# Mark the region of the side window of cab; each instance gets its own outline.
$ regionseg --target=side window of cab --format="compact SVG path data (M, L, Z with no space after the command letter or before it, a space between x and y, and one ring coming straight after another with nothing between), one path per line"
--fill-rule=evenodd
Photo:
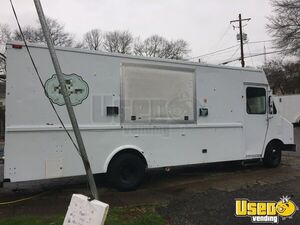
M265 88L255 87L248 87L246 88L247 108L247 113L250 114L266 114L266 90Z

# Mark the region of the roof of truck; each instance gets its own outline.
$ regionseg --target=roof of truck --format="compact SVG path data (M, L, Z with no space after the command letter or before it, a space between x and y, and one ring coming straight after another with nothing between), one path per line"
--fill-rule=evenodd
M255 68L249 67L243 67L245 68L229 66L221 65L210 64L195 62L184 60L167 59L155 57L149 57L132 55L117 53L113 53L101 51L83 49L79 48L63 47L55 47L56 50L80 53L99 55L114 57L127 58L132 59L145 60L158 62L175 63L175 64L190 65L196 66L211 67L223 69L241 70L253 72L263 72L263 70ZM31 43L27 43L28 46L32 48L47 48L47 45L43 44ZM18 45L26 46L25 45L23 41L13 41L7 43L7 46Z

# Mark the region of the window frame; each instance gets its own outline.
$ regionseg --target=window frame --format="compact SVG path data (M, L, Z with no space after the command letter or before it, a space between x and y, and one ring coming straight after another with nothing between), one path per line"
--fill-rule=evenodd
M267 92L265 87L249 86L247 86L246 89L246 111L248 115L266 115L267 113ZM265 102L264 107L264 112L262 113L255 113L249 112L249 107L247 106L248 104L248 92L247 92L249 88L258 89L263 89L264 91L264 98Z
M197 124L197 117L196 84L196 69L193 67L183 67L164 65L149 64L141 63L123 62L121 65L121 74L120 72L121 80L121 84L120 89L121 87L120 109L121 123L125 125L132 125L137 124L150 125L157 126L155 125L178 124ZM125 93L126 89L125 85L126 75L126 68L135 68L146 69L146 70L150 69L166 71L184 72L192 74L192 96L191 100L192 104L192 119L188 118L188 121L184 118L179 120L175 119L176 120L170 119L155 119L151 118L148 120L132 120L126 119L126 112L125 108L127 107L126 102L126 95Z

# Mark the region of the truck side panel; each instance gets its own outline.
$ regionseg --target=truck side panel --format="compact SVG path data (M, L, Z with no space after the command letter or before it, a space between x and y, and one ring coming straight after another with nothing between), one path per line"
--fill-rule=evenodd
M57 54L61 63L62 71L66 74L78 74L89 86L89 96L80 104L74 107L94 174L106 172L107 159L114 150L131 145L143 150L149 168L245 159L245 154L243 122L243 111L245 106L243 102L243 82L267 83L263 73L254 70L244 71L235 69L217 68L195 64L159 61L110 55L92 54L82 52L57 50ZM13 49L8 46L7 85L7 104L6 113L7 123L5 151L5 177L15 181L21 181L80 175L85 173L79 156L55 116L34 71L25 49ZM134 64L147 64L148 66L181 68L195 71L195 122L185 124L122 124L120 113L113 116L108 116L106 106L114 106L120 109L122 98L121 87L122 65L127 63ZM30 47L31 51L40 73L44 82L55 73L46 48ZM67 128L71 128L65 107L55 105ZM208 114L204 116L199 114L200 109L206 109Z

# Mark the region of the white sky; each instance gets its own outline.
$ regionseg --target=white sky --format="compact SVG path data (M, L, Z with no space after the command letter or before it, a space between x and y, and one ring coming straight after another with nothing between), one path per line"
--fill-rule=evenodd
M165 37L169 39L176 39L180 38L186 40L189 44L191 51L188 55L191 57L208 53L237 44L236 37L236 33L229 24L230 20L237 19L239 12L244 17L251 17L252 19L244 28L250 41L255 41L268 40L272 39L268 34L265 27L267 22L266 17L272 14L270 0L161 0L49 0L41 0L46 15L56 19L65 25L66 30L74 34L78 41L85 32L93 28L99 28L104 31L116 30L128 30L135 36L139 36L145 38L153 34L157 34ZM13 0L22 26L36 24L37 16L33 2L33 0ZM16 23L8 0L0 0L1 11L0 16L0 23L8 23L12 28L16 28ZM203 58L203 60L209 63L220 63L225 61L230 58L236 50L235 48L224 53L210 57ZM245 46L245 54L262 53L264 44L250 44ZM257 66L263 63L263 57L254 58L246 60L246 65L251 66ZM271 43L266 43L267 51L271 51ZM239 52L238 50L233 58L239 58ZM239 65L238 61L230 65Z

